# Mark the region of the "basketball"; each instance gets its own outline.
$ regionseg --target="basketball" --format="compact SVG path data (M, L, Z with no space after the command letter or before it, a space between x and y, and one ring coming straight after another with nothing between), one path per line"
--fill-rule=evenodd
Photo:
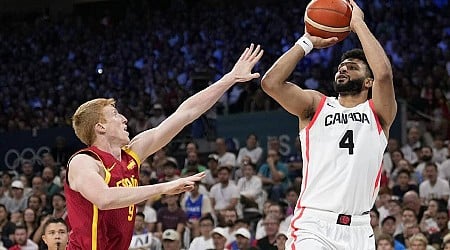
M350 34L350 22L352 15L352 8L350 4L347 0L312 0L306 8L305 16L304 18L306 31L311 35L324 38L337 37L340 42Z

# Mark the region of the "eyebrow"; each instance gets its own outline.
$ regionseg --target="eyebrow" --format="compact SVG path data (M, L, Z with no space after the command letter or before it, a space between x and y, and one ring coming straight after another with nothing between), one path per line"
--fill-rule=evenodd
M350 64L358 66L359 65L355 62L349 61L345 62L343 62L338 65L338 68L342 67L342 66Z

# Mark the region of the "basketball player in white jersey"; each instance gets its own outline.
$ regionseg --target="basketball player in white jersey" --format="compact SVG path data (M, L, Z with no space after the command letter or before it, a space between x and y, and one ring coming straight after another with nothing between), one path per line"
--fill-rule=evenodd
M395 117L397 108L395 98L391 65L382 47L368 28L364 21L364 14L355 2L351 0L353 8L350 26L359 38L363 50L352 50L344 54L335 75L334 87L339 98L325 96L317 91L304 89L286 80L291 74L299 61L314 48L322 48L334 45L338 38L323 39L306 34L289 50L277 60L262 79L262 88L286 110L299 118L299 134L302 145L303 161L303 179L301 191L289 228L289 238L286 244L286 249L347 249L352 250L375 249L375 240L370 224L370 211L377 196L380 178L382 157L386 146L390 127ZM372 99L368 99L369 89L372 89Z

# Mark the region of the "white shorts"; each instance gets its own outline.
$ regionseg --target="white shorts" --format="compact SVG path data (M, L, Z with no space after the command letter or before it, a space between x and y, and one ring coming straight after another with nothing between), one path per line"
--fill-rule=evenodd
M339 215L335 213L313 209L305 208L301 208L305 210L296 218L292 218L288 232L288 239L286 242L286 250L299 250L303 249L326 250L375 250L375 239L373 231L370 225L370 215L352 215L350 225L342 225L337 223Z

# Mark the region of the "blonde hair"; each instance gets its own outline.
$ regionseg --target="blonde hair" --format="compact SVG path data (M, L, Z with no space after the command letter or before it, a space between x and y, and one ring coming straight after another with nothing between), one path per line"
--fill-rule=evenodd
M428 241L424 234L420 233L419 233L417 234L416 234L409 238L409 240L410 244L415 241L418 241L422 243L426 246L428 245Z
M105 118L103 112L104 108L110 105L115 106L115 100L111 98L109 99L101 98L97 98L84 103L78 107L74 114L72 118L72 125L74 129L76 136L85 144L89 146L92 145L96 138L94 127L99 122L105 122Z

